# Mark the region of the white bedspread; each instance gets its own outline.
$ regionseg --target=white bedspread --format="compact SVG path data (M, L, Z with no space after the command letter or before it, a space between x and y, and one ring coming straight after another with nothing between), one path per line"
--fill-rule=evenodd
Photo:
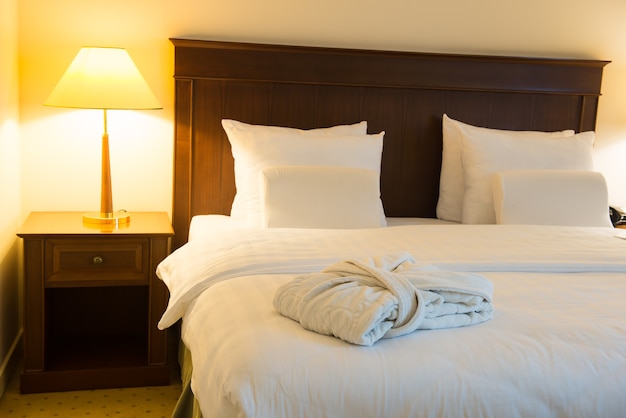
M183 316L182 337L194 360L192 387L205 417L214 417L395 417L626 417L626 241L615 237L620 232L605 228L545 227L480 225L427 225L358 230L324 231L280 230L239 230L205 235L176 251L159 266L159 274L171 290L170 305L160 324L165 327ZM355 346L335 338L308 331L276 311L271 302L277 289L296 275L315 272L341 259L407 251L417 260L443 270L479 272L494 284L494 319L471 327L415 332L402 337L382 340L370 347Z

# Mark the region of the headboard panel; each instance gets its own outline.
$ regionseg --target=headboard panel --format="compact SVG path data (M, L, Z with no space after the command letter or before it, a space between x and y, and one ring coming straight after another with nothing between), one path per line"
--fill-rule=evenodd
M186 242L189 223L192 216L206 213L229 214L235 191L233 161L229 143L220 123L223 118L236 119L247 123L309 128L346 124L367 120L369 133L385 131L381 179L381 192L386 214L390 216L434 217L438 194L442 146L441 126L443 113L468 123L502 129L547 130L573 129L581 131L594 129L603 68L608 61L547 59L433 54L251 44L172 39L175 49L175 153L173 222L176 233L174 248Z

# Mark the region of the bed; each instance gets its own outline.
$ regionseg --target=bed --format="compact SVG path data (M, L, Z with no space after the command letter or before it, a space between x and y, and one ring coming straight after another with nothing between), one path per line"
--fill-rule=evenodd
M234 417L626 417L626 260L626 234L610 225L606 183L593 168L592 151L604 61L429 54L172 39L175 47L176 116L173 221L176 233L172 253L157 269L170 292L170 300L159 327L180 327L184 392L175 416ZM347 293L330 293L339 279Z

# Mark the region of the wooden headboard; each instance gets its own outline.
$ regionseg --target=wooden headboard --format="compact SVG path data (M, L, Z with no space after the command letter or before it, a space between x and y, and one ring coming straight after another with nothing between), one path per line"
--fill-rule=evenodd
M175 150L173 220L175 232L174 249L186 242L191 217L198 214L229 214L235 192L233 162L229 143L220 123L223 117L256 124L311 128L367 121L369 133L385 131L381 176L381 194L387 216L402 217L434 217L438 196L442 146L442 116L445 112L452 118L476 125L502 129L525 130L594 130L603 69L608 61L455 55L251 44L179 39L172 39L175 49Z

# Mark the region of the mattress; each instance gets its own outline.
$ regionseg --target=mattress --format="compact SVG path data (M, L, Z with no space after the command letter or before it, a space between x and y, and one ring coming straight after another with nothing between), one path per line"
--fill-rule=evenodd
M205 417L552 417L626 417L626 316L623 306L626 295L626 243L618 229L503 225L447 225L416 222L366 230L257 230L230 224L229 220L212 218L213 225L169 257L159 266L159 273L171 291L171 300L160 326L165 327L182 318L181 336L193 359L191 387ZM418 331L402 337L383 339L367 348L304 329L300 324L279 314L271 303L278 288L298 275L319 271L333 261L398 252L407 251L418 261L440 270L478 273L494 283L494 317L489 321L468 327Z

